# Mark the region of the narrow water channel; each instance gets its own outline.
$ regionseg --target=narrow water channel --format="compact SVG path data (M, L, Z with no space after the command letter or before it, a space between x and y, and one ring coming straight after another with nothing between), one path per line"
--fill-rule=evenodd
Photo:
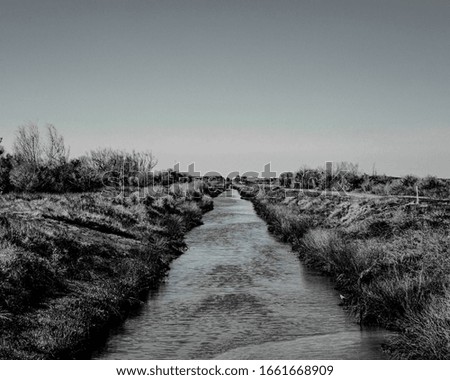
M241 200L235 191L230 191L215 199L215 209L204 216L204 225L194 229L187 235L188 251L172 263L168 278L156 293L151 295L142 311L138 315L127 320L121 329L110 338L105 348L96 358L104 359L278 359L386 359L379 348L388 334L383 330L362 330L339 305L339 296L328 279L310 272L300 262L288 246L277 241L268 233L266 223L255 214L251 202Z

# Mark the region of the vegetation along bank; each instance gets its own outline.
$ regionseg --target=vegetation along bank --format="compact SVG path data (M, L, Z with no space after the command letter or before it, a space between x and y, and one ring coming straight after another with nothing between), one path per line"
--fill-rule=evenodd
M385 344L384 348L394 359L450 359L450 213L448 204L436 202L415 204L404 199L393 197L359 197L339 195L315 196L298 193L291 197L286 197L283 189L258 193L252 200L256 211L268 224L268 229L280 239L291 244L294 250L306 265L334 278L343 298L343 302L361 324L380 325L399 332Z
M59 195L51 194L33 194L21 195L12 193L0 197L0 335L0 359L43 359L86 358L98 342L105 338L109 330L123 320L131 310L141 304L149 290L156 287L164 277L171 261L187 248L183 238L187 231L202 223L202 213L213 208L211 197L196 192L183 196L174 194L140 199L136 197L118 198L109 198L99 193L88 193Z
M202 222L202 214L213 208L212 197L223 191L222 180L180 178L180 174L172 170L155 172L156 159L151 152L130 152L109 148L99 148L77 158L70 159L64 140L53 125L48 125L44 132L32 123L17 128L12 155L0 145L0 359L42 359L85 358L107 336L109 329L123 320L132 309L140 305L150 290L156 287L166 274L170 262L187 248L184 239L185 233Z

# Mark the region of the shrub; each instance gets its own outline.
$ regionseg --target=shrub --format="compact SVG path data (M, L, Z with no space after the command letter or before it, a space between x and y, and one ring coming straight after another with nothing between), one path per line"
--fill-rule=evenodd
M301 241L299 248L299 254L306 264L311 266L329 275L336 276L340 285L345 287L356 284L361 274L367 265L365 260L361 260L358 251L357 245L349 240L344 238L342 234L336 231L332 231L320 229L316 229L307 232Z
M45 298L49 296L54 295L63 288L63 283L59 280L58 275L47 260L32 253L18 250L10 255L0 268L0 307L14 313L18 313L37 305Z
M384 190L387 195L406 195L407 191L401 179L396 179L391 182L385 185Z
M4 155L0 154L0 193L4 193L8 192L12 190L12 185L10 179L10 175L13 165L13 157L10 155L2 156Z
M450 181L445 181L438 178L434 176L428 176L421 179L418 185L421 193L425 196L439 198L450 198Z
M39 188L40 182L38 171L36 167L28 163L15 163L10 173L10 181L15 190L21 191L34 192Z
M269 203L267 200L263 200L263 196L259 195L257 200L254 204L255 210L261 217L267 221L268 225L268 230L278 236L282 241L289 242L296 247L306 232L311 226L311 219L307 217L299 215L289 208L284 205L274 204Z
M98 177L102 178L104 185L111 185L115 186L120 185L136 186L145 187L149 184L150 173L157 164L157 160L151 152L137 152L133 150L131 153L120 150L108 148L101 148L90 152L88 158Z
M187 229L190 229L201 224L202 224L202 210L197 203L193 202L185 202L180 205L181 212L184 218Z
M393 359L409 359L448 360L450 357L450 302L449 293L445 298L436 297L432 297L427 306L423 309L419 311L413 310L407 310L402 323L402 333L390 338L387 345L387 348Z
M200 196L200 198L199 199L197 195L194 195L193 198L197 203L202 211L205 212L213 210L214 206L214 204L213 200L210 196L206 195Z

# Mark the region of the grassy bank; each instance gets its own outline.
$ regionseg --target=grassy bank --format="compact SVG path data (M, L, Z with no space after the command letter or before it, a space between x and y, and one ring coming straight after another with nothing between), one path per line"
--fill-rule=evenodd
M156 287L167 272L170 262L185 250L184 236L187 231L202 223L202 213L213 208L211 197L197 195L193 196L169 195L139 199L131 197L123 199L109 198L96 193L48 195L43 194L25 195L9 194L0 198L0 359L52 359L89 357L89 352L107 335L110 328L122 321L132 309L141 304L149 290Z
M282 240L290 243L305 264L335 279L337 287L344 296L344 303L360 323L380 325L398 331L398 335L387 343L385 348L394 359L450 359L450 214L447 206L440 204L411 204L405 200L394 198L359 198L338 196L314 197L298 194L294 197L285 198L280 190L253 197L254 206L259 215L267 221L269 230Z

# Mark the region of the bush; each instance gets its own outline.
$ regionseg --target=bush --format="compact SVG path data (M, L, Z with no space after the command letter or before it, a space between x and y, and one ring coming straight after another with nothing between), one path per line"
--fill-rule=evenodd
M31 192L50 192L61 193L69 191L93 191L103 186L101 174L95 170L94 163L91 158L85 157L68 162L67 150L63 139L52 125L47 126L47 138L44 142L40 135L39 128L33 124L19 127L14 144L14 156L0 157L0 191L6 191L11 190ZM132 158L137 162L144 163L146 157L137 153L133 153Z
M391 338L388 342L387 347L393 359L406 359L413 360L417 359L434 360L448 360L450 357L450 300L448 295L444 298L433 297L425 308L419 312L408 309L403 320L402 333Z
M185 202L180 205L181 212L184 218L185 222L184 222L188 230L192 229L192 228L201 224L202 224L202 210L197 203L193 202Z
M335 278L340 289L344 292L350 294L356 295L360 292L358 288L361 280L371 274L369 271L374 270L380 253L376 250L362 254L356 242L352 241L344 236L341 232L321 229L315 229L307 232L298 247L299 256L305 263L319 271Z
M4 155L0 154L0 193L4 193L8 192L12 190L12 187L10 179L10 175L13 165L13 157L10 155L2 156Z
M22 191L33 192L37 191L40 185L40 179L39 174L37 168L32 165L28 163L23 163L21 164L15 163L10 173L10 181L12 185L16 191Z
M450 198L450 181L441 180L434 176L428 176L421 179L419 183L419 189L421 193L425 196L436 198Z
M10 255L6 262L0 267L0 307L13 313L19 313L37 305L45 298L55 294L63 288L63 285L59 279L57 274L50 264L47 260L32 253L17 250L14 254Z
M310 218L299 215L284 205L272 204L265 200L259 200L254 203L255 210L261 217L267 221L268 225L268 230L278 236L282 241L291 243L296 247L311 226L311 222Z

